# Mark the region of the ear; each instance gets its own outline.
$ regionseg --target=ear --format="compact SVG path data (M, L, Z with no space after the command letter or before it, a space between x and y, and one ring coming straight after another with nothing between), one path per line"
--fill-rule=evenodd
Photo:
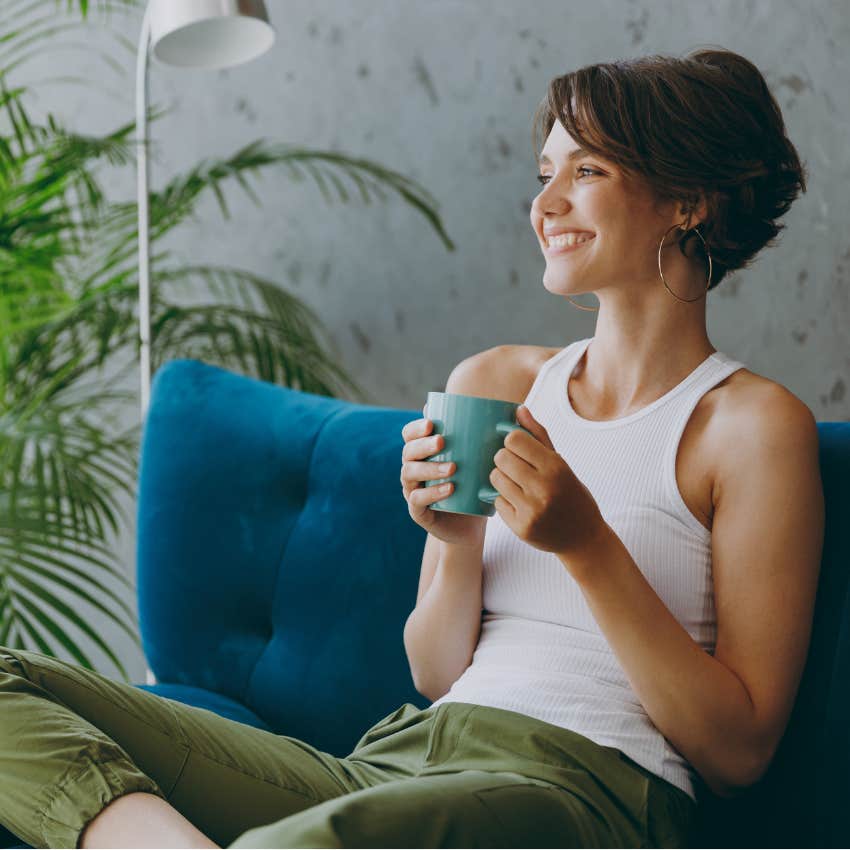
M683 227L686 231L704 222L708 215L708 205L705 193L699 192L691 200L681 203L679 209L680 220L684 222Z

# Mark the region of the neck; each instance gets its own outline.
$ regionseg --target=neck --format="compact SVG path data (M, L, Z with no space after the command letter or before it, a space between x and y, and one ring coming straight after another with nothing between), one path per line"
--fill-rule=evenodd
M600 304L594 336L579 367L579 373L586 396L593 399L594 407L608 415L623 415L655 400L677 385L715 350L707 335L705 316L705 299L688 304L677 301L662 288L651 297L627 298L622 293L598 292Z

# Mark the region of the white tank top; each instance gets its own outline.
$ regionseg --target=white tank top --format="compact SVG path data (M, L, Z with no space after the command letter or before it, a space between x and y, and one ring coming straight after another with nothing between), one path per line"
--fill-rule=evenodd
M433 703L462 702L512 710L576 732L602 745L616 747L644 767L682 789L695 799L692 767L654 725L630 685L622 667L597 624L579 588L554 554L540 551L520 540L497 514L488 518L483 553L483 605L481 634L471 663L447 693ZM624 544L655 591L696 642L710 655L715 651L716 626L711 565L711 534L686 507L677 486L675 464L680 437L698 401L708 390L745 365L715 351L674 388L636 413L615 420L593 421L580 417L572 408L567 391L568 379L592 339L582 339L563 349L543 364L524 403L546 429L554 447L594 496L604 518Z

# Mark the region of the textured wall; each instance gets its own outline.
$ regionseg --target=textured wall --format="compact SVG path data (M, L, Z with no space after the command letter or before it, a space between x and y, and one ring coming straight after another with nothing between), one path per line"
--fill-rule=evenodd
M458 250L449 254L421 216L394 196L384 203L327 206L312 183L292 184L283 172L267 171L255 185L264 205L259 210L234 186L228 195L234 217L225 222L211 199L169 244L185 261L233 264L275 279L315 308L331 332L338 357L380 405L419 408L428 390L442 388L452 367L466 355L503 342L560 346L593 333L594 319L543 289L544 262L527 215L538 187L530 131L531 116L551 77L587 63L654 53L682 54L694 47L716 45L742 52L762 70L783 111L790 136L810 170L809 188L783 220L787 226L777 247L767 249L753 267L727 278L708 300L709 334L715 346L796 393L821 420L850 419L850 316L848 211L850 102L850 3L840 0L802 4L775 0L675 2L452 0L369 0L268 0L278 38L272 50L254 63L223 72L179 71L154 63L151 76L151 101L174 110L155 124L154 187L204 157L226 156L255 138L302 144L373 159L420 181L438 199L444 223ZM43 57L52 72L99 75L102 95L67 87L46 89L39 103L80 131L107 131L133 116L133 55L113 51L127 71L123 79L105 70L93 51ZM113 19L112 27L136 42L139 16ZM115 196L134 197L134 177L131 171L114 179ZM124 655L137 673L142 663L130 647ZM132 563L132 529L121 543ZM110 44L104 32L91 45Z

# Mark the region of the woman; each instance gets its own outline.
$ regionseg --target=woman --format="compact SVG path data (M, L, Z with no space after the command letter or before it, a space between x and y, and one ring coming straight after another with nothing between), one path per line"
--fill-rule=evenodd
M500 493L492 520L425 510L450 491L416 484L453 474L425 460L444 446L427 419L409 424L404 480L413 518L429 531L416 606L404 634L416 686L439 707L487 706L490 738L510 736L511 712L540 721L517 769L564 790L548 841L581 847L585 833L569 826L581 780L594 779L596 790L583 801L592 844L685 843L695 812L697 782L724 796L754 783L766 771L787 723L807 653L822 544L823 516L816 423L807 407L782 386L751 372L712 346L706 330L706 291L749 262L782 229L775 222L805 185L804 172L762 76L748 60L728 51L702 50L682 60L659 57L589 67L553 81L534 123L546 139L540 157L542 190L531 207L531 222L546 260L545 287L566 298L593 291L600 300L594 336L559 349L504 345L464 360L451 374L446 391L524 402L516 418L531 433L511 432L496 456L491 482ZM538 823L558 806L538 791Z
M422 712L408 703L369 729L347 759L335 758L298 741L234 723L35 653L0 650L0 770L0 820L30 842L54 846L329 846L682 846L694 817L697 780L720 794L734 794L763 775L785 728L806 657L822 542L823 512L814 417L794 395L712 348L705 326L705 292L751 260L781 229L776 222L804 186L803 170L762 76L750 62L731 52L714 50L591 66L553 80L537 119L546 136L541 159L541 188L530 217L546 260L545 286L565 298L593 291L600 301L595 336L560 349L503 345L464 360L450 375L447 391L524 401L517 418L530 431L509 433L490 479L500 494L490 520L430 510L445 493L423 483L452 473L427 460L442 448L427 419L405 425L401 480L411 517L428 530L417 603L406 624L404 639L416 687L435 702ZM570 229L588 238L558 237Z

